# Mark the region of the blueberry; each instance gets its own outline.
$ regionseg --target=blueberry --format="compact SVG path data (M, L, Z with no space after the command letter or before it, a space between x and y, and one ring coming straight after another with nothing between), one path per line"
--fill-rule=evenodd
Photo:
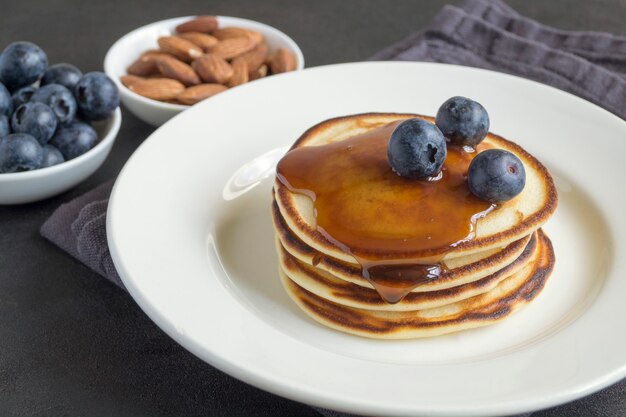
M37 89L32 96L31 101L44 103L50 107L56 115L60 123L67 123L71 121L76 114L77 107L76 102L72 94L68 89L61 85L55 84L49 84Z
M512 153L508 151L497 149L490 149L479 153L474 158L469 166L468 175L468 184L471 192L479 198L495 203L506 201L511 199L520 193L524 189L526 176L524 167L520 159Z
M36 90L36 88L32 86L27 86L21 88L13 93L12 98L13 108L16 109L21 105L31 100L32 96Z
M433 124L421 119L416 118L404 121L397 126L389 139L388 148L388 159L393 170L400 176L412 178L422 178L435 175L440 171L447 154L445 138L437 127Z
M0 79L10 91L14 91L21 87L32 84L40 78L44 73L47 67L48 61L45 52L35 44L23 41L10 43L0 55Z
M50 66L45 72L41 81L41 85L56 84L62 85L72 92L75 86L81 78L83 74L79 69L72 65L67 63L61 63Z
M63 163L65 159L60 151L56 147L49 144L46 144L43 148L43 159L42 168L51 166Z
M488 114L484 107L479 103L464 97L456 96L449 99L441 105L436 116L436 124L447 139L453 144L474 147L484 139L488 132L490 123Z
M54 112L45 104L38 102L28 102L17 108L11 119L11 127L14 133L27 133L34 137L42 145L46 144L52 137L57 127L57 118Z
M87 120L93 121L106 119L119 106L119 92L117 87L113 81L103 73L99 72L91 72L84 75L75 87L74 91L80 115Z
M10 124L8 117L2 114L0 116L0 138L2 138L10 134L11 133Z
M97 134L91 126L82 122L75 121L67 125L60 125L56 133L49 142L60 150L66 160L72 159L86 152L95 146L97 139Z
M7 89L4 84L0 83L0 114L7 115L5 116L10 117L13 111L14 107L12 101L11 95Z
M41 167L43 160L43 149L37 140L28 134L18 133L14 133L0 139L0 173L10 173L37 169Z

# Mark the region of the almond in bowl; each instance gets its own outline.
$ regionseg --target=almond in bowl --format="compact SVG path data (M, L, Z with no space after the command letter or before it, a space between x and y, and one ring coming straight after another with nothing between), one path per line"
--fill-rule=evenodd
M217 16L198 16L166 20L142 27L124 36L111 47L105 59L105 72L120 85L122 101L131 112L148 123L157 126L192 105L227 90L258 79L277 74L302 69L304 65L302 53L293 40L283 33L267 25L245 19Z

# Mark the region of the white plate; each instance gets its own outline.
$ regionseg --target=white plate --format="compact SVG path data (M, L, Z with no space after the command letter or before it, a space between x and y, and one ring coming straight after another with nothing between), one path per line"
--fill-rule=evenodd
M167 333L194 354L227 373L266 390L310 404L368 415L470 416L512 414L551 406L589 394L626 376L626 275L624 242L618 237L626 235L625 205L626 123L596 106L558 90L512 76L464 67L418 63L360 63L321 67L269 78L225 93L188 110L160 128L133 155L118 178L109 207L108 234L112 256L125 285L141 307ZM334 116L373 111L434 114L442 102L454 95L470 96L483 104L489 111L493 131L519 143L545 163L556 178L561 204L546 228L556 248L557 266L543 293L530 306L498 325L432 339L405 341L378 341L347 335L323 327L308 319L288 298L279 283L269 208L273 165L283 152L307 127Z

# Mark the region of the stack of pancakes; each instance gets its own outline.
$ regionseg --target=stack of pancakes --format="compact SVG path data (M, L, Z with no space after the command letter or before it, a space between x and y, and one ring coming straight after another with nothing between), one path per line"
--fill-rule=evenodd
M420 283L397 303L387 303L364 276L361 265L353 254L333 242L317 228L314 201L305 194L292 191L277 178L274 185L272 210L281 279L287 293L306 314L326 326L349 333L374 338L397 339L433 336L483 326L501 320L536 297L542 289L554 266L554 253L550 241L540 228L556 210L557 196L553 182L545 167L519 146L496 135L488 134L484 141L490 147L508 150L518 156L525 166L527 184L520 195L499 205L476 223L473 237L451 246L440 260L442 272L437 278ZM363 114L328 120L317 125L301 136L291 149L334 143L379 128L397 120L419 117L432 122L432 118L408 114ZM391 259L390 254L382 252L373 254L376 259Z

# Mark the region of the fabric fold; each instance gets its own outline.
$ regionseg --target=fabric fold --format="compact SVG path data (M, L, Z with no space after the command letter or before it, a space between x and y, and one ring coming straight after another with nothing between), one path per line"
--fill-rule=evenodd
M59 207L43 225L40 230L41 235L99 274L103 276L122 288L124 287L111 259L106 236L106 216L108 201L113 185L112 179L79 197Z
M601 32L581 31L577 32L560 30L541 24L531 19L522 16L509 6L499 1L477 0L466 0L461 6L466 12L498 28L529 40L539 42L551 48L569 52L601 65L608 65L610 69L624 74L626 62L626 37L618 36Z

